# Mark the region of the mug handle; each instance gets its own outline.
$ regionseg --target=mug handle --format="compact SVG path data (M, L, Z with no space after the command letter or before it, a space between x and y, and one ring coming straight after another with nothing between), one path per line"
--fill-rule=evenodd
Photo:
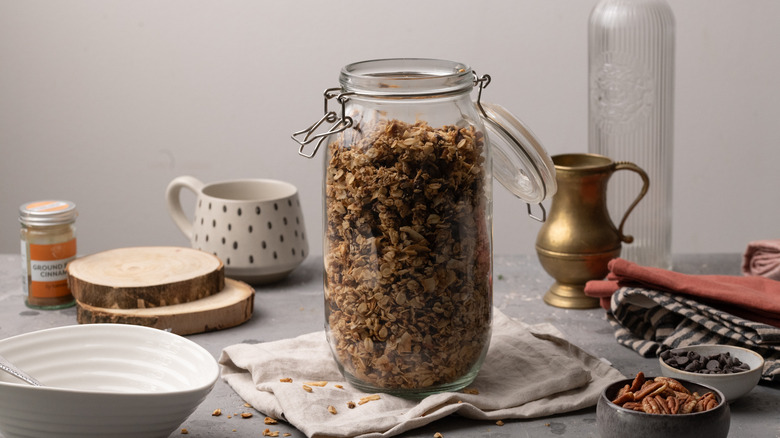
M192 191L199 196L204 184L196 178L191 176L180 176L170 182L166 190L166 197L168 210L174 222L184 234L187 238L191 240L193 235L193 227L192 223L186 216L181 206L180 193L182 188L186 188Z
M623 170L629 170L638 174L641 178L643 182L643 186L639 194L625 212L618 228L618 234L621 241L628 243L632 243L634 240L633 236L623 234L623 228L629 215L640 201L646 194L649 188L650 181L646 172L634 163L621 161L615 163L614 171Z

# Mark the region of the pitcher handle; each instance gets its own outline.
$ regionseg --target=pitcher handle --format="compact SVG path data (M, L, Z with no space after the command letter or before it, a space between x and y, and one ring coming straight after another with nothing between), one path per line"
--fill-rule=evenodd
M646 172L634 163L621 161L615 163L614 171L623 170L629 170L638 174L641 178L643 182L643 186L639 194L625 212L618 228L618 234L621 241L628 243L632 243L634 240L633 236L623 234L623 228L628 216L646 194L649 188L650 181Z
M169 212L174 222L186 237L191 240L193 235L193 226L192 221L188 220L181 206L180 193L182 188L186 188L194 192L198 196L204 185L200 180L191 176L180 176L170 182L166 189L166 199Z

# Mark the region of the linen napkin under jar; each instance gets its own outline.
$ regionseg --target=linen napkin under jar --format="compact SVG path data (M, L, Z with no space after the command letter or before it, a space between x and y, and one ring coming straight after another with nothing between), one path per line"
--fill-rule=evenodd
M605 362L592 356L561 338L560 332L550 324L532 326L513 320L494 307L493 333L486 360L476 380L462 392L448 392L431 395L418 401L396 397L386 394L367 394L356 389L345 381L334 360L323 331L305 334L295 338L257 344L235 344L224 349L220 358L223 378L243 399L268 416L286 421L310 437L338 436L343 437L390 437L427 424L454 413L471 419L498 420L545 417L594 406L600 392L606 385L623 378L622 374Z

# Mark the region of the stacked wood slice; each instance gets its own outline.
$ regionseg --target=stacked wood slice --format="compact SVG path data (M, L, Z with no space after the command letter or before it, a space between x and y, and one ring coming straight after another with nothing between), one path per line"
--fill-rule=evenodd
M77 319L79 323L112 323L133 324L169 330L177 334L184 335L224 329L238 325L250 319L253 311L254 289L246 283L224 278L224 266L219 258L198 250L180 247L134 247L110 250L76 259L67 265L68 283L77 304Z

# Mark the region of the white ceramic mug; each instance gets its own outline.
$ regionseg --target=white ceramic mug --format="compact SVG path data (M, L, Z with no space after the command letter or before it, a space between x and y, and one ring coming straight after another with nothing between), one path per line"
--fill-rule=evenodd
M303 261L308 253L304 222L297 189L294 185L281 181L266 179L242 179L205 184L192 176L180 176L171 181L166 190L167 205L172 219L190 241L193 248L213 254L224 262L226 276L254 284L267 283L282 279ZM193 191L197 197L193 221L189 220L182 209L180 193L183 188Z

